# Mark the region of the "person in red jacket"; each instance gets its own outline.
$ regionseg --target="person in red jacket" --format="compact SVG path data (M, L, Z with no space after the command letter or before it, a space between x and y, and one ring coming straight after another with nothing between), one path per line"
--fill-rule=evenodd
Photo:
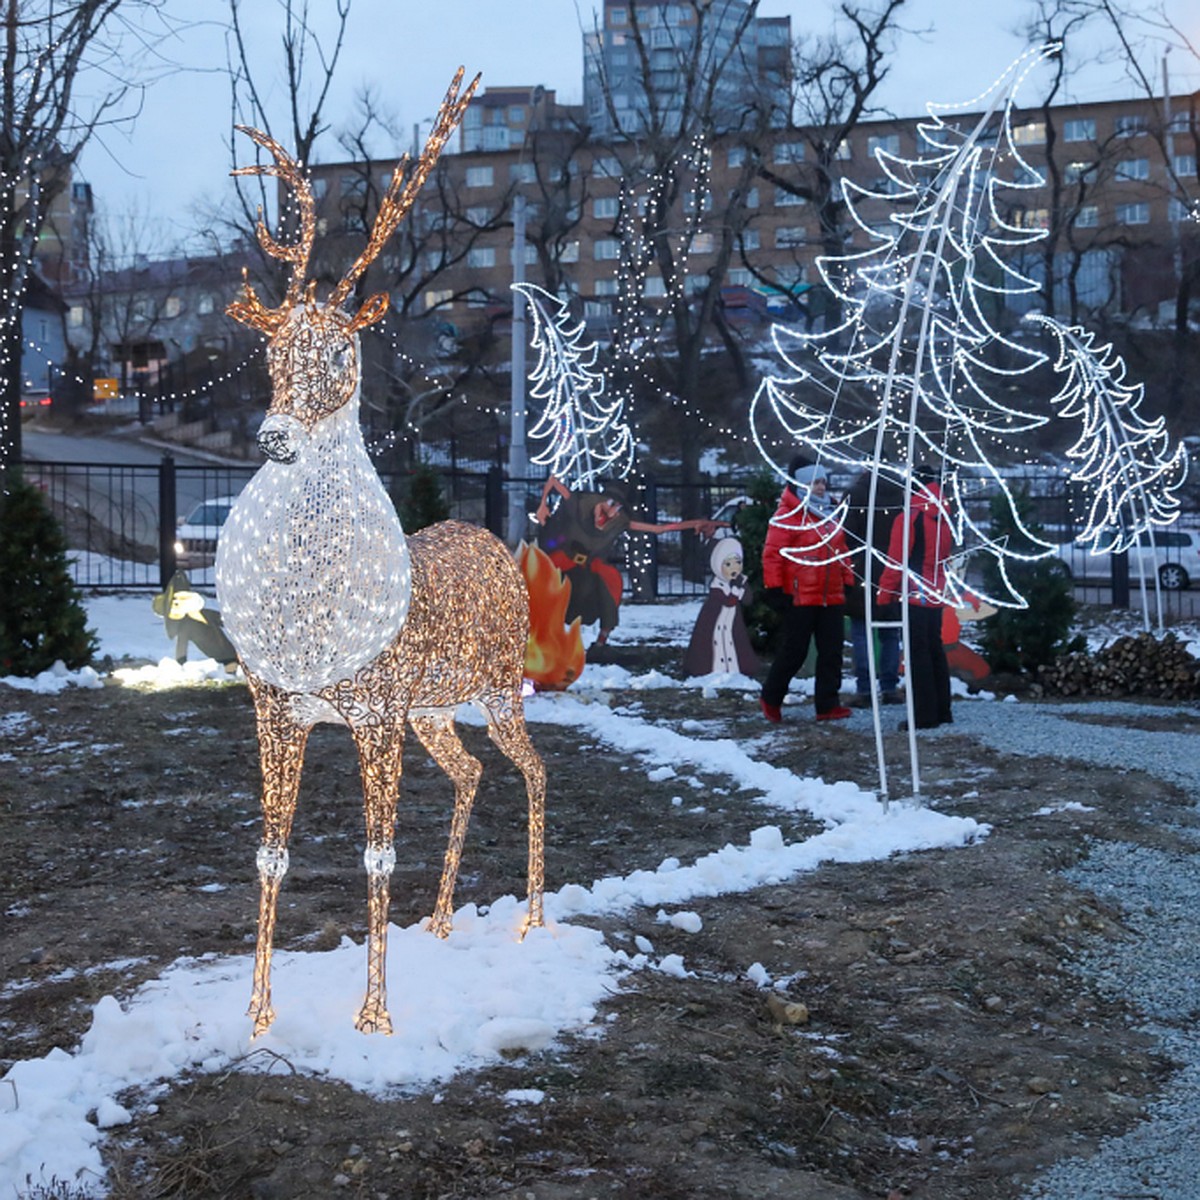
M901 599L903 572L900 563L909 562L907 597L909 634L907 650L907 678L912 699L915 728L922 729L952 722L949 669L942 636L942 627L946 588L945 562L951 551L953 537L939 485L931 468L920 466L914 472L915 484L911 499L907 537L903 511L893 521L888 552L889 563L880 574L878 600L881 605Z
M782 718L781 707L791 681L802 666L814 639L817 653L814 700L817 720L837 720L851 716L851 710L839 704L844 633L845 586L853 582L843 530L829 517L833 506L826 494L827 480L824 468L807 464L806 459L794 459L787 472L794 483L786 486L768 530L763 553L763 577L769 603L783 614L781 641L761 693L760 705L766 720L777 724Z

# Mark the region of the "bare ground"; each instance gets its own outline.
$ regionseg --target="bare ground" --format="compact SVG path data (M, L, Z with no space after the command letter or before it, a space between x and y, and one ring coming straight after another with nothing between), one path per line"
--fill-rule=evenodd
M1197 821L1188 796L1155 778L1058 761L1010 758L955 735L923 744L922 774L935 806L994 826L979 846L822 869L776 887L694 903L705 924L697 935L667 928L646 910L600 924L613 939L650 936L658 953L683 953L694 979L638 972L609 1000L606 1033L459 1077L437 1091L378 1100L275 1064L269 1074L235 1070L178 1081L150 1110L133 1095L136 1121L106 1139L112 1194L120 1200L153 1197L326 1197L583 1199L591 1197L998 1200L1017 1196L1039 1167L1129 1127L1170 1068L1134 1028L1136 1015L1095 995L1068 967L1083 946L1126 936L1119 915L1059 876L1095 836L1191 851L1171 830ZM257 765L251 704L242 685L147 693L116 687L44 697L0 689L0 910L8 914L0 954L0 1066L76 1044L102 994L126 995L183 953L248 953L256 907ZM706 777L698 813L669 803L680 781L651 782L637 760L559 727L534 726L534 739L551 768L548 887L697 856L773 822L792 840L814 831L813 823L765 809L717 775ZM358 772L346 732L321 726L311 739L277 945L308 948L366 935ZM797 773L874 785L874 744L855 729L818 727L802 712L773 729L736 693L709 700L671 689L610 698L672 728L690 719ZM523 891L525 840L521 781L476 730L464 734L486 766L457 898L463 902ZM406 760L392 918L403 925L431 909L448 819L450 785L414 743ZM796 973L787 998L808 1007L808 1022L790 1025L743 972L756 959L781 978ZM548 1096L538 1107L506 1105L506 1090L538 1087ZM1063 799L1081 799L1092 811L1036 812ZM902 738L889 734L889 752L903 770ZM139 965L84 973L125 958ZM229 884L221 893L196 890L212 880Z

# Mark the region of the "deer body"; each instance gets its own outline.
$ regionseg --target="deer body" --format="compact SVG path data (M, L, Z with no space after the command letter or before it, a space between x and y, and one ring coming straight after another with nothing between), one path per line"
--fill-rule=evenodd
M489 736L524 774L529 806L529 926L542 924L542 856L545 771L524 727L522 681L529 620L525 583L508 549L487 531L448 521L407 539L367 454L358 425L360 375L357 331L385 314L387 294L370 298L353 317L340 309L353 284L411 204L475 89L458 97L458 73L411 179L404 181L402 162L385 197L367 248L323 304L302 281L315 229L314 200L299 166L270 137L246 130L274 155L276 166L243 168L244 173L275 174L294 186L301 211L301 238L294 246L277 244L260 222L257 236L270 254L293 263L292 280L281 308L266 309L247 284L229 314L267 334L273 400L257 439L268 460L237 502L219 544L216 573L225 625L243 663L255 705L263 783L263 834L257 858L261 897L250 1013L257 1035L272 1023L270 964L279 889L288 866L288 846L308 733L321 720L347 725L359 755L364 797L368 891L367 992L355 1024L364 1032L392 1030L386 1003L386 946L396 811L406 728L410 727L455 785L455 803L442 880L429 928L442 937L450 931L455 881L481 765L463 746L454 728L455 707L469 701L485 715Z

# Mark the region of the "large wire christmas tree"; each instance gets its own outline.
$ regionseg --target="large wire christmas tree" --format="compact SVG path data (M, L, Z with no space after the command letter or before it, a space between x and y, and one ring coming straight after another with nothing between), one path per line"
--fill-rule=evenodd
M533 315L532 344L540 356L530 374L532 400L541 401L542 409L528 436L542 446L530 459L572 490L587 490L597 477L624 478L632 468L634 444L629 427L623 418L624 398L607 394L605 375L596 368L598 349L596 342L584 340L585 323L572 317L565 303L537 285L522 283L513 286L525 296Z
M1017 436L1045 423L1047 416L1021 408L1016 398L1022 377L1046 362L1045 354L1006 335L996 325L1006 296L1038 289L1006 259L1046 233L1005 218L1001 190L1038 187L1042 180L1022 158L1010 124L1015 89L1035 63L1058 47L1046 46L1021 56L982 97L955 106L928 104L929 118L918 126L923 152L913 159L877 149L885 184L873 190L842 181L849 215L873 244L868 249L818 258L817 267L843 318L831 328L806 333L777 326L772 336L787 373L763 380L752 405L752 426L759 450L781 476L786 473L780 460L803 448L829 468L869 471L910 491L915 466L929 466L940 479L946 517L953 527L955 551L937 600L958 605L968 593L982 596L978 570L965 577L973 557L986 554L998 559L1000 588L983 598L996 605L1020 607L1026 602L1007 578L1006 560L1048 556L1054 549L1025 526L1000 465ZM991 535L988 500L999 494L1025 548L1019 552ZM885 561L881 551L867 550L867 583Z

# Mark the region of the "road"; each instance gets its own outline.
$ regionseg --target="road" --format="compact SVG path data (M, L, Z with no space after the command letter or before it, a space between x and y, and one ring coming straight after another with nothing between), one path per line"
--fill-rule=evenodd
M25 460L53 465L39 473L39 481L60 512L68 514L68 537L73 547L91 549L116 558L157 558L160 525L159 474L165 451L135 440L24 430L23 447ZM176 517L181 520L202 500L239 493L253 472L255 466L225 466L183 450L171 450L176 466Z

